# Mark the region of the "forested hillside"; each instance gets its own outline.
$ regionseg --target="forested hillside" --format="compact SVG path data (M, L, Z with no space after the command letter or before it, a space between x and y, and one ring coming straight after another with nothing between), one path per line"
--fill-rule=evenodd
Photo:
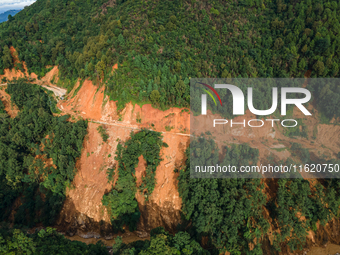
M29 72L42 78L53 65L59 68L59 84L71 91L79 78L92 80L94 84L105 87L105 95L117 102L117 110L121 111L128 102L143 104L148 103L162 110L175 106L188 107L190 102L189 82L191 78L271 77L275 78L304 77L307 71L313 77L339 78L340 46L340 5L337 1L315 0L298 1L266 0L213 1L203 0L146 1L138 0L37 0L34 4L26 8L8 21L0 24L0 75L4 74L6 69L22 69L23 65L12 60L11 45L16 49L20 61L25 63ZM179 178L174 181L182 202L182 224L171 234L160 227L151 231L149 240L124 244L119 237L113 247L113 254L218 254L228 251L233 255L248 254L277 254L281 252L300 252L307 244L307 236L333 219L338 221L340 213L340 182L336 179L309 180L305 179L191 179L189 149L185 148L187 159L184 165L167 171L175 171ZM77 242L70 242L50 228L31 234L26 233L27 227L53 226L66 197L66 188L71 187L76 173L76 161L80 156L88 124L86 120L69 121L69 115L61 116L51 93L24 80L15 80L8 83L6 91L11 97L11 103L20 110L16 118L10 118L0 100L0 212L0 221L5 222L0 227L0 253L32 254L108 254L102 244L87 246ZM156 168L164 158L169 159L171 155L161 155L162 148L167 147L160 132L144 129L132 133L125 142L117 138L116 165L107 169L107 180L112 188L101 198L112 224L112 232L124 231L124 226L134 231L141 217L135 194L141 193L147 202L154 190ZM221 157L227 164L258 164L259 150L243 143L223 147L222 154L212 140L202 137L194 142L201 143L207 150L193 152L209 158ZM308 84L310 90L314 91L317 99L312 102L327 123L339 117L340 87L333 84L321 87L316 84ZM288 143L287 148L293 157L281 161L270 157L265 159L270 163L289 164L305 162L339 164L340 152L337 159L310 153L298 143ZM140 185L136 185L135 169L141 154L146 162L146 170ZM302 128L285 133L286 138L297 136L309 139L306 124L302 123ZM111 138L101 125L98 129L104 144ZM257 88L257 101L263 100L269 94ZM14 228L8 228L8 222L12 223ZM81 84L74 92L80 91ZM114 64L119 68L113 71Z
M190 178L190 159L188 154L187 166L180 171L179 182L179 192L183 202L183 212L187 220L192 223L196 235L208 235L213 245L221 251L228 251L232 254L263 254L263 242L269 233L272 237L271 244L267 254L274 254L279 251L285 252L288 246L290 251L301 251L306 244L307 232L311 230L315 231L317 222L323 226L332 219L339 217L339 187L340 183L338 179L323 179L312 188L309 181L302 178L290 179L268 179L266 185L277 188L275 196L268 199L269 195L264 195L264 183L259 179L245 179L241 178L229 179L210 179ZM233 144L231 148L225 147L222 154L224 165L229 164L236 166L245 165L245 161L256 163L258 150L251 148L246 144L238 145ZM203 161L220 155L217 146L213 140L200 138L197 142L202 143L202 147L206 148L205 152L201 154ZM276 162L268 160L272 165L279 164L287 165L294 162L290 158L285 162ZM300 160L304 159L308 162L313 162L308 153L307 158L300 152ZM269 211L269 217L265 215L265 211ZM296 150L296 144L290 148ZM340 164L340 160L331 162ZM186 151L189 155L190 150Z
M312 71L312 77L339 77L340 43L339 35L340 29L339 17L340 5L335 1L320 0L316 1L292 2L259 0L231 1L180 0L170 1L115 1L97 0L91 1L39 0L9 21L0 25L0 74L4 68L10 68L14 66L9 59L9 46L13 45L18 52L20 60L25 61L30 72L43 76L46 65L59 65L62 78L71 80L70 87L78 77L89 77L94 80L105 77L107 84L106 92L112 99L117 100L119 108L123 107L127 101L149 101L163 108L175 105L189 106L189 77L302 77L308 69ZM119 67L112 78L108 78L115 63L119 63ZM326 98L330 93L340 94L339 89L329 87L329 93L325 93ZM338 96L335 103L339 103Z
M109 254L107 249L100 241L95 245L91 244L87 245L84 243L77 241L71 241L67 239L62 235L57 233L55 230L49 227L45 230L43 229L32 234L28 234L19 229L9 229L5 226L2 226L0 230L0 253L3 254L51 254L55 255L60 254L73 254L77 255L90 254L107 255Z
M70 116L55 117L52 113L56 111L55 105L56 103L51 95L38 86L27 83L23 80L10 82L5 92L11 95L11 103L21 110L15 118L10 118L6 112L1 113L0 124L0 205L1 214L0 221L8 220L15 209L14 223L23 226L33 227L38 223L48 226L54 223L65 198L66 187L70 186L76 171L75 162L80 155L87 126L87 122L83 120L72 123L67 121Z

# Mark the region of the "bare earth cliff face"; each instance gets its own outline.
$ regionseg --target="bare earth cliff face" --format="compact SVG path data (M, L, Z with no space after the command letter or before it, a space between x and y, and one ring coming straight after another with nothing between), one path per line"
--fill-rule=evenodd
M77 234L82 236L93 235L91 232L101 233L107 236L110 220L106 210L101 201L104 194L112 188L107 179L106 170L113 167L115 162L115 152L119 141L126 141L132 133L143 127L163 132L163 141L170 146L161 150L162 161L156 172L156 186L147 203L142 195L137 192L136 196L141 214L138 230L142 232L147 232L156 227L162 226L173 232L180 221L181 200L178 193L177 180L178 174L174 173L175 168L180 168L185 162L185 151L189 142L189 116L187 112L177 108L173 108L163 112L148 105L141 106L129 104L118 116L115 103L104 97L104 87L99 88L86 80L73 98L71 93L70 99L59 103L58 107L65 113L76 116L81 116L90 120L87 135L84 142L84 147L81 157L77 163L77 173L74 180L74 188L67 190L67 199L62 210L58 224L70 234ZM137 182L141 181L142 174L145 170L145 161L141 156L136 171ZM99 125L103 126L109 135L108 141L104 143L97 129ZM165 132L165 126L172 126L171 132ZM136 122L140 119L140 123Z

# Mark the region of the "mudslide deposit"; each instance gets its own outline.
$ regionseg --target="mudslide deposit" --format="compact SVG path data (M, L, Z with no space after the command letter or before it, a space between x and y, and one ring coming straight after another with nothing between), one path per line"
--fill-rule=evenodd
M95 230L99 233L105 233L110 222L106 209L102 204L101 200L105 192L108 192L111 188L107 181L106 170L114 165L115 152L119 141L126 141L129 137L131 132L135 132L142 127L164 132L162 140L170 146L161 150L163 160L157 169L155 178L157 183L148 203L141 194L135 194L141 213L141 217L138 229L143 235L155 227L162 226L171 231L175 230L177 225L180 221L181 200L178 193L177 182L178 173L174 172L175 168L179 168L184 164L185 152L189 142L189 137L184 135L189 133L189 113L183 109L173 108L163 112L148 105L141 106L128 104L122 112L117 113L116 104L104 97L104 87L99 88L93 85L91 81L86 80L83 84L77 84L81 87L73 98L71 93L68 100L59 102L58 107L65 113L75 116L80 116L99 123L89 122L88 134L84 142L84 147L81 157L77 163L78 172L74 180L75 188L67 191L67 199L60 216L59 225L62 230L83 236L87 233ZM145 162L141 156L136 172L138 183L145 168ZM107 143L103 142L101 137L97 130L99 125L103 126L109 135ZM171 126L171 131L167 132L165 126Z

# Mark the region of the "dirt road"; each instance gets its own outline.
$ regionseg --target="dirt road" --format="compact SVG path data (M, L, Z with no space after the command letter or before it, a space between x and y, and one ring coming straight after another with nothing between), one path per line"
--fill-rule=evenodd
M61 88L54 86L46 85L37 83L33 83L35 84L43 87L47 89L48 90L52 91L55 95L55 96L62 97L66 94L67 90L63 88ZM5 86L8 84L6 83L2 83L4 84L0 84L0 86Z
M135 127L131 127L124 124L114 123L109 123L100 121L96 121L92 120L93 123L95 123L107 125L116 126L130 129L135 130L141 130L141 128ZM186 136L190 136L190 134L181 133L177 133L162 131L156 131L164 134L165 133L175 135ZM153 129L148 129L151 130Z
M67 90L65 89L54 86L42 85L41 86L53 92L56 96L61 97L62 97L66 94ZM39 85L38 83L37 85Z

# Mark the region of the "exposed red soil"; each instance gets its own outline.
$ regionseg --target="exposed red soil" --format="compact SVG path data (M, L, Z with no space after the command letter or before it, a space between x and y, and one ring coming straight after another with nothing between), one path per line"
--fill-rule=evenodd
M317 127L317 137L316 141L321 144L335 152L339 151L340 145L340 127L339 125L335 125L319 124Z
M163 141L169 145L169 147L160 149L163 160L157 168L155 177L156 181L155 189L149 198L149 202L146 202L142 194L138 193L136 195L140 210L142 214L139 228L148 231L159 226L163 226L167 229L173 231L175 230L177 225L180 221L181 199L178 192L178 183L177 179L179 174L173 171L182 167L185 162L185 151L189 144L189 137L178 136L170 133L165 133ZM145 169L145 163L140 164L144 159L140 160L138 166L141 168L137 168L139 173L143 173Z
M136 185L139 186L141 185L142 181L142 177L145 176L146 171L147 163L144 158L142 154L138 159L138 164L136 168L135 169Z
M102 196L111 188L107 183L106 169L113 166L116 147L118 143L117 139L125 141L129 138L131 131L141 127L150 128L159 131L166 131L165 126L172 126L171 132L164 133L164 141L170 146L161 150L163 160L157 169L155 178L157 183L153 193L146 203L144 196L138 193L136 196L142 216L139 229L146 230L162 225L174 230L180 219L181 200L177 188L177 174L173 171L184 163L185 152L190 138L174 134L178 132L189 132L189 114L181 109L173 108L163 112L154 108L150 105L145 105L141 107L137 105L127 104L124 110L118 115L115 102L111 101L104 97L104 88L93 85L91 81L86 80L73 98L59 103L58 106L65 114L78 115L91 120L106 123L105 127L110 137L107 145L97 145L103 142L96 128L100 124L89 123L89 132L82 155L78 163L78 171L74 181L75 189L68 191L68 200L62 213L70 213L66 208L68 203L74 204L77 212L85 214L96 221L104 220L108 222L106 211L101 202ZM140 162L136 170L136 175L139 183L145 167L145 160L140 156ZM85 155L90 152L89 158ZM139 118L142 123L137 123ZM98 152L91 155L92 151ZM107 154L111 154L110 159Z
M83 84L79 84L81 87L75 96L68 101L60 102L59 107L63 111L69 114L76 114L91 120L115 124L119 124L133 128L152 128L158 131L166 131L166 127L168 126L172 133L180 132L188 134L190 124L189 113L183 109L177 108L171 108L165 111L161 111L152 107L150 104L146 104L141 107L139 105L135 105L128 103L124 109L118 114L116 104L114 101L110 101L107 95L104 99L104 86L100 87L96 86L89 80L85 80ZM141 123L137 122L140 118Z
M58 75L59 71L57 66L54 66L51 71L50 71L43 77L39 81L37 78L39 77L34 73L28 74L28 72L26 64L23 60L22 63L24 71L23 73L20 69L16 70L15 68L11 69L5 69L4 71L4 75L0 75L0 82L2 78L6 78L9 81L20 78L29 78L36 79L36 80L39 84L52 85L54 85L50 82L54 79L54 83L57 83L59 79ZM13 46L12 47L11 45L10 50L12 56L14 67L16 67L18 63L20 63L17 52Z
M60 102L60 108L65 112L72 114L76 114L81 116L84 118L92 120L100 120L101 116L103 99L104 99L104 86L98 90L98 87L94 86L90 80L84 80L83 84L77 83L77 85L81 87L76 96L65 102Z
M58 66L54 66L45 76L41 78L41 81L45 84L49 85L53 85L57 83L59 79L59 71ZM52 82L53 80L53 84Z
M14 65L16 66L16 64L20 63L17 52L16 51L14 47L12 45L10 48L10 52L12 56Z
M11 105L11 99L10 95L5 92L5 90L6 86L2 86L1 88L0 86L0 99L3 103L5 107L5 110L11 118L15 118L17 115L19 111L19 110L16 105Z
M23 78L28 77L26 78L30 78L37 79L37 75L33 73L32 73L29 75L27 71L26 63L24 61L22 62L24 71L23 73L20 69L17 70L14 68L10 70L11 69L5 69L4 71L4 75L0 75L0 82L2 78L5 78L10 81L14 79ZM12 47L11 45L10 50L12 57L14 66L16 67L16 64L20 62L18 58L17 52L13 46Z
M85 138L84 145L80 159L77 163L77 170L78 170L73 182L74 188L68 189L67 192L67 199L64 205L63 211L61 213L66 221L67 222L71 222L74 213L78 212L83 214L98 222L102 220L110 223L110 220L105 207L103 207L101 202L103 195L111 189L111 185L108 183L106 171L108 167L112 167L114 162L114 152L118 143L116 140L119 136L122 139L126 139L129 135L129 130L123 128L119 129L108 128L107 131L110 136L107 143L104 143L100 135L97 130L99 124L89 123L88 128L88 133ZM112 157L108 157L110 153Z
M1 81L4 77L5 78L9 81L13 80L14 79L22 78L26 77L24 73L23 74L20 70L10 69L12 70L6 69L4 71L4 75L0 75L0 79Z
M325 247L319 247L321 246L312 247L307 253L307 255L320 255L325 254L323 255L333 254L331 255L336 254L340 252L340 245L333 244L329 244Z

